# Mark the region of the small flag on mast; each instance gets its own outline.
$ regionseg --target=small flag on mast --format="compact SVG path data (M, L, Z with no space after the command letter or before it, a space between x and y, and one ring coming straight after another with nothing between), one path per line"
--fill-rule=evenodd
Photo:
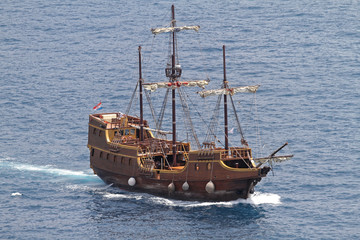
M93 109L94 111L102 109L102 105L101 100L97 105L93 107Z

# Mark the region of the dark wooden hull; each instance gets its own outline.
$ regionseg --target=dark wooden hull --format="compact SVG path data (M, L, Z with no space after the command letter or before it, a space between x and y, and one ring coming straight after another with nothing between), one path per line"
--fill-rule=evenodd
M88 146L90 150L90 164L95 173L105 182L126 190L131 191L144 192L163 197L177 199L195 201L229 201L241 198L246 199L254 191L254 187L267 173L269 169L265 168L257 168L253 165L246 167L233 166L227 162L230 156L223 157L224 150L190 150L186 152L186 158L184 157L185 153L179 154L179 160L183 156L183 161L176 166L153 167L149 170L144 164L144 154L140 148L141 143L138 142L117 144L115 150L111 141L116 128L90 115ZM182 186L186 181L188 185L188 189ZM133 180L135 184L129 184L129 179ZM210 189L205 187L210 183Z
M129 191L148 193L157 196L174 199L190 201L232 201L240 198L244 199L248 198L250 193L252 193L253 187L257 184L252 180L248 179L227 181L214 181L215 189L219 188L223 190L215 190L214 193L210 193L206 192L205 187L208 181L187 181L189 185L189 190L185 191L181 188L185 181L174 181L175 188L174 191L170 191L168 187L172 182L171 180L159 180L141 176L135 177L136 183L135 187L128 184L129 176L126 176L105 171L99 168L93 167L94 170L99 177L107 184L111 184L115 187ZM234 185L231 189L227 190L225 189L230 185Z

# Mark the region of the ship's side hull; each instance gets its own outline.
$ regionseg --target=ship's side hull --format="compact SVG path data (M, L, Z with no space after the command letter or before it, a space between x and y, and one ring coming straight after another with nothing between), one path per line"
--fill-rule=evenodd
M141 176L134 177L135 181L135 186L129 186L129 180L131 177L106 171L99 168L93 167L94 170L99 177L107 184L113 184L113 186L129 191L140 192L144 192L158 196L182 200L201 201L229 201L241 198L245 199L248 198L254 187L258 181L251 179L236 179L229 181L228 180L212 181L214 185L215 189L213 193L208 193L206 190L206 186L209 181L194 181L188 180L189 189L185 192L183 189L184 180L180 180L174 181L166 179L162 180ZM174 184L174 189L169 189L172 183Z
M90 166L99 177L105 182L126 190L144 192L159 196L185 200L214 201L228 201L240 198L248 198L254 187L268 172L262 169L254 167L230 167L222 155L222 151L187 151L185 160L179 166L166 165L159 167L154 165L150 168L147 168L144 163L144 153L139 150L139 143L129 144L117 144L116 149L111 146L111 136L113 129L109 129L104 123L90 116L88 145L90 152Z
M97 148L95 151L91 150L90 158L91 160L91 166L95 173L105 182L126 190L144 192L159 196L185 200L214 201L228 201L240 198L248 198L254 187L261 179L262 175L260 169L231 169L219 160L190 161L183 167L177 170L163 170L141 171L142 167L135 158L130 158L126 151L122 152L114 153ZM206 186L211 181L213 185L213 189L207 190ZM132 187L129 182L131 177L136 181ZM182 185L187 183L188 189ZM174 186L170 186L173 182ZM89 148L94 149L94 147Z

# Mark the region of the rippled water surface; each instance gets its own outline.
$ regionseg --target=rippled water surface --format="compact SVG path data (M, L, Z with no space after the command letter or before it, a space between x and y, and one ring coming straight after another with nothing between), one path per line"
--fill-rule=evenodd
M163 35L153 37L149 28L166 26L170 21L170 2L136 1L43 1L39 0L17 1L2 0L0 4L0 125L2 133L0 137L0 239L271 239L360 239L359 125L360 121L360 3L356 1L280 1L179 1L175 3L177 25L201 25L199 33L185 32L179 35L179 57L183 70L183 80L211 78L210 88L217 88L222 80L222 44L227 46L227 78L232 86L260 84L260 88L255 97L247 95L234 96L245 135L257 156L267 155L287 141L289 146L284 153L296 154L291 161L276 165L273 171L257 185L255 194L249 199L229 202L209 203L176 201L143 194L126 192L106 185L90 171L87 144L87 121L93 107L101 100L104 112L125 111L138 78L137 48L140 44L143 49L143 74L146 81L163 81L168 47L168 37ZM210 118L215 100L201 100L187 88L194 113L205 110L204 119ZM151 94L156 113L160 111L161 101L157 94ZM203 139L205 130L199 127L199 139ZM151 112L147 108L145 118L151 120ZM238 140L235 134L230 136L232 144ZM194 123L203 126L201 119L196 117ZM169 129L170 124L165 121L164 128ZM186 139L186 134L180 135L178 139ZM232 119L229 126L237 127ZM137 114L138 109L134 106L133 113ZM185 129L179 125L180 133Z

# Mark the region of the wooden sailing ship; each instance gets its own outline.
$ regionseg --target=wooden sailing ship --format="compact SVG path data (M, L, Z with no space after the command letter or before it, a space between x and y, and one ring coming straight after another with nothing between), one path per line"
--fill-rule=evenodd
M140 112L140 117L119 113L106 113L90 114L89 119L88 146L90 153L90 165L94 172L105 182L126 190L144 192L160 196L185 200L214 201L227 201L242 198L247 199L254 191L254 187L261 179L267 175L271 168L262 164L272 162L286 160L293 156L274 156L285 144L267 157L257 159L253 158L251 149L244 138L239 124L239 132L241 133L240 146L236 147L230 147L228 138L229 134L227 114L228 97L232 100L232 95L239 92L255 93L259 86L230 87L226 79L225 56L225 46L223 46L223 58L224 78L221 90L205 90L198 92L201 97L216 95L224 101L224 147L217 147L214 141L205 142L196 149L192 149L190 142L182 142L177 140L176 109L176 92L185 87L203 87L208 84L210 80L188 81L181 81L182 69L176 61L176 34L183 30L199 30L200 26L191 26L177 27L175 19L174 6L172 6L172 17L170 27L150 29L153 34L168 32L171 36L171 48L170 61L165 70L169 82L157 83L145 82L142 77L141 60L141 47L139 47L139 79L138 84ZM168 140L162 136L167 133L162 131L160 121L155 122L157 128L151 129L147 121L143 119L143 97L144 91L154 91L160 88L165 88L172 95L172 140Z

